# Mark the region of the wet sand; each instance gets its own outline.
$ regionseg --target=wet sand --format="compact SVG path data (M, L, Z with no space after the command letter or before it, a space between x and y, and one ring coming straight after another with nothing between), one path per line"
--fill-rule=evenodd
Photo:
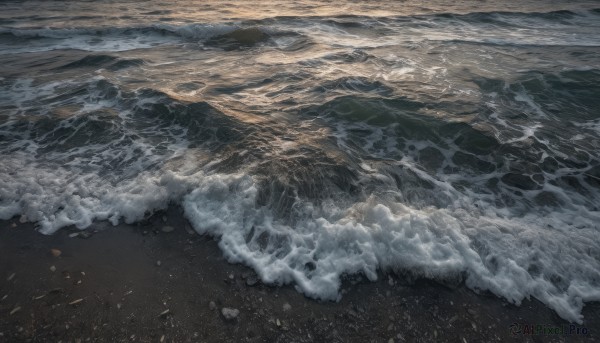
M577 334L566 335L549 333L533 335L513 334L510 328L512 323L542 325L546 328L570 328L569 324L536 300L525 300L521 306L515 306L491 294L477 294L462 285L448 286L425 280L405 281L407 277L382 273L378 282L367 282L356 276L345 279L340 302L324 302L306 298L291 286L263 285L250 268L228 263L223 257L214 239L194 233L175 207L142 223L113 226L107 222L96 223L82 235L76 228L63 229L50 237L38 234L31 223L20 223L18 218L0 223L0 342L278 342L483 342L500 341L559 342L591 342L600 339L600 303L588 304L584 309L584 323L575 327L588 330L587 335ZM228 319L223 315L222 308L238 309L237 317ZM60 256L54 256L51 249L60 250Z

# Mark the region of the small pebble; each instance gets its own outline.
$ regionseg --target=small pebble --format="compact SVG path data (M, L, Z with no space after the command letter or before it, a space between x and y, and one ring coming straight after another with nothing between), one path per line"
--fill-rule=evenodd
M209 304L209 308L210 310L214 310L216 309L216 305L215 302L211 301Z
M156 266L161 266L161 261L159 260L157 261L156 262Z
M88 232L83 231L79 233L78 237L82 239L87 239L91 237L92 235L92 234Z
M52 255L52 256L57 257L61 256L62 253L61 250L57 249L51 249L50 251Z
M258 279L254 276L251 276L246 279L246 285L251 287L257 284L258 283Z
M223 308L221 311L222 315L228 320L232 320L237 318L239 314L240 313L238 309L232 308Z
M50 268L50 271L55 272L56 270L56 268L53 264Z
M175 230L175 228L171 226L163 226L161 230L161 231L165 233L169 233Z

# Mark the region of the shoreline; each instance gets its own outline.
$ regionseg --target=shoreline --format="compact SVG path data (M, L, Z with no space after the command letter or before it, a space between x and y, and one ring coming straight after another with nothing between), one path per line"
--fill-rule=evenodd
M305 297L291 286L263 285L251 269L243 265L227 263L213 237L197 235L177 209L172 207L140 223L112 225L107 222L97 222L84 231L69 227L48 236L37 233L32 223L19 223L18 218L0 222L0 250L3 256L0 263L0 341L23 342L63 341L176 342L418 342L438 341L457 342L498 341L590 342L600 338L595 328L600 328L600 303L587 303L583 311L583 325L570 324L534 298L516 306L490 293L477 294L462 284L451 287L423 278L408 282L394 273L380 273L377 281L371 282L360 276L347 277L342 284L342 299L338 302L320 301ZM513 323L521 324L521 333L513 335L510 328ZM51 249L57 249L61 256L53 256ZM579 333L567 334L574 327Z

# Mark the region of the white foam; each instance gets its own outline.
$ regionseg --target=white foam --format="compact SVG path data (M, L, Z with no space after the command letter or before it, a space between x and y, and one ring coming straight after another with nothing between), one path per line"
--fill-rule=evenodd
M470 199L459 199L445 208L418 208L372 196L347 208L333 202L318 205L298 199L296 209L304 218L291 227L274 217L268 209L257 205L258 186L249 174L207 174L203 172L176 171L144 172L131 179L112 185L94 174L81 174L61 168L49 168L25 162L23 156L15 155L7 159L0 169L0 218L5 219L22 214L40 224L42 232L49 234L62 227L72 225L82 229L89 226L94 220L108 220L115 224L121 221L131 223L142 219L151 211L165 208L170 202L182 204L186 216L198 232L220 237L219 245L230 262L244 263L254 268L266 283L294 283L298 290L311 297L334 300L339 299L340 276L347 273L362 273L371 280L377 279L377 269L405 271L433 279L457 279L464 275L466 284L471 288L490 291L517 304L532 296L545 303L565 319L581 323L581 311L584 301L600 301L598 256L600 249L596 238L600 214L577 207L543 217L533 214L522 217L504 217L490 207L479 211L462 202Z

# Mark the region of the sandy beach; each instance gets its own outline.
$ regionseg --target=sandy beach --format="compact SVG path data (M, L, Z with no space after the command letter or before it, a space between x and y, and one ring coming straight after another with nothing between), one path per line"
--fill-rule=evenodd
M226 262L213 238L196 234L182 217L178 208L171 208L138 224L113 226L103 221L85 231L69 228L48 237L36 232L32 223L20 223L18 218L0 222L0 342L331 342L489 342L493 341L560 342L592 342L598 339L596 328L600 327L600 304L587 304L584 309L584 324L572 326L536 300L527 301L516 307L491 294L476 294L462 285L447 286L421 279L409 281L407 275L381 274L378 282L369 282L358 276L346 277L340 302L323 302L307 298L295 290L293 285L263 285L252 270L244 266ZM529 332L525 325L536 325L546 330ZM520 333L510 328L513 323L521 324ZM579 329L579 334L568 334L568 329Z

